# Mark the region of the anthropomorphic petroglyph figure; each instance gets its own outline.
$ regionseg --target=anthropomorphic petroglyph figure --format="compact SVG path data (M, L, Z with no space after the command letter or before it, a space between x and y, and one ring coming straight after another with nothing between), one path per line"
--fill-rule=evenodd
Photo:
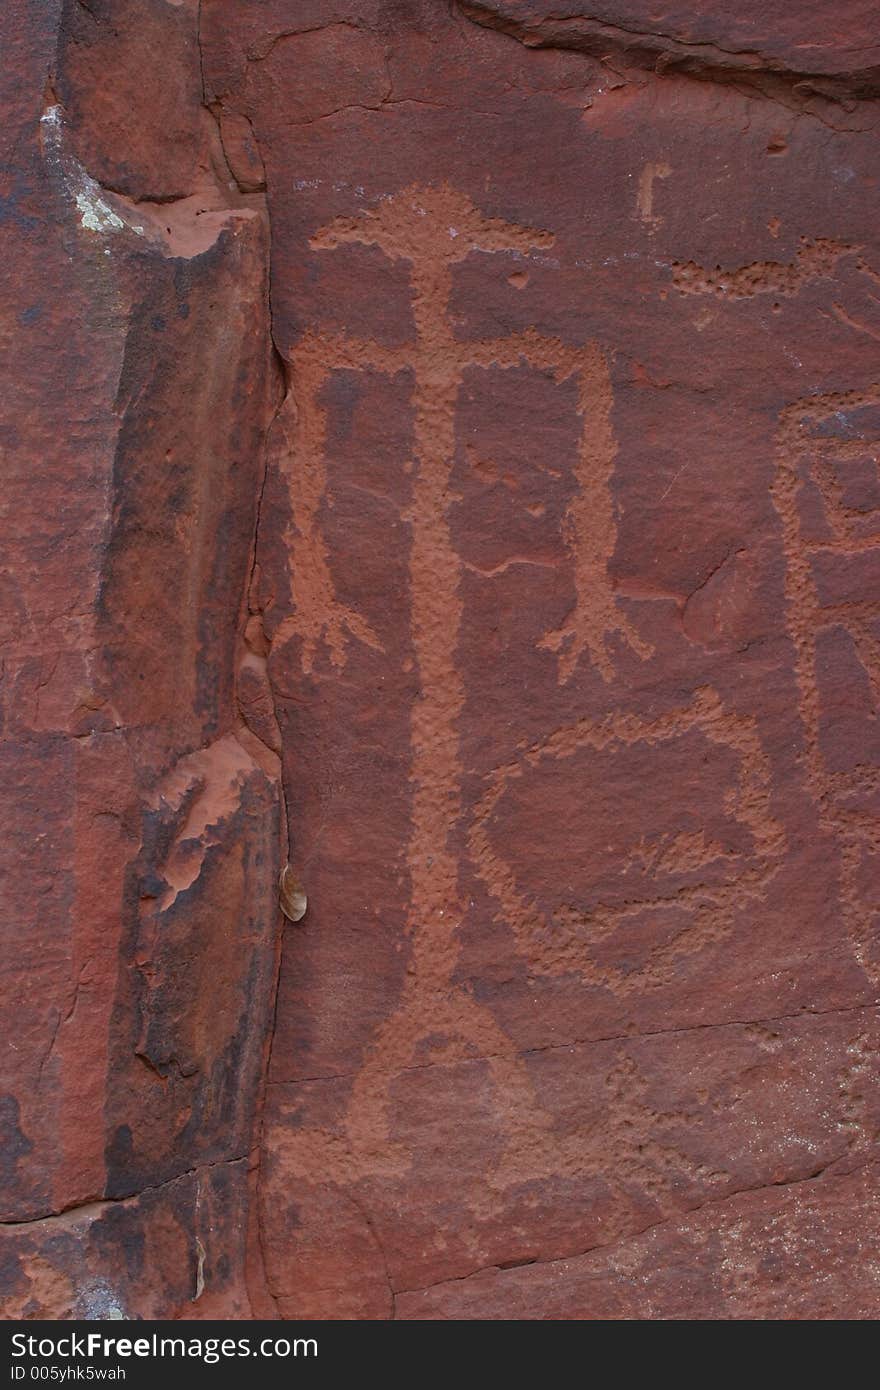
M880 893L876 864L880 834L877 798L880 785L880 757L865 744L880 709L880 599L875 582L880 549L880 443L876 424L880 385L872 382L853 390L820 392L793 401L780 414L776 440L776 464L771 496L781 523L786 566L787 625L794 644L799 716L804 730L807 785L823 826L834 834L839 850L841 908L856 958L874 984L880 984ZM683 293L733 300L763 295L795 295L818 278L831 281L846 267L865 293L850 308L831 298L830 313L819 311L865 339L880 341L877 289L880 277L854 243L803 236L792 262L758 262L730 270L710 270L692 263L674 266L674 284ZM845 700L823 694L821 668L830 664L850 672Z
M595 1136L575 1131L560 1137L533 1091L526 1064L492 1012L455 979L459 934L466 908L460 897L460 853L450 838L462 814L459 731L465 688L455 660L462 617L461 560L453 544L448 518L458 395L466 368L534 367L560 382L574 380L581 426L575 471L576 491L565 518L564 539L570 552L576 600L567 620L540 644L558 654L559 681L569 681L582 658L590 660L606 683L614 674L606 638L615 634L643 659L652 653L619 607L606 569L617 539L610 485L616 449L611 423L611 385L606 355L596 343L577 348L530 330L487 342L456 338L449 316L453 266L475 251L522 254L552 245L553 234L484 217L466 196L446 186L408 189L360 216L338 218L313 235L311 247L327 253L348 242L377 246L391 259L409 266L415 339L402 348L314 332L307 332L290 354L297 416L291 432L292 586L294 609L275 640L300 639L304 670L311 670L322 641L336 670L343 670L352 639L381 651L378 637L362 617L336 601L318 511L326 486L326 414L318 396L330 373L339 370L410 371L414 382L414 471L409 565L412 639L421 690L411 713L412 805L407 861L410 876L409 965L401 998L379 1030L353 1083L346 1116L350 1145L312 1131L301 1137L302 1164L350 1183L362 1171L389 1176L407 1171L410 1155L392 1140L388 1114L391 1079L407 1067L483 1058L515 1119L491 1180L499 1184L577 1169L596 1148ZM695 729L732 750L740 762L739 806L754 808L757 867L741 875L738 889L726 883L693 898L688 921L641 982L655 985L678 956L699 951L728 931L735 896L759 891L780 845L766 812L766 772L752 723L727 717L712 692L703 692L693 704L659 721L621 720L556 732L581 749L604 743L625 749L642 740L660 742ZM481 837L492 806L482 804L471 832L470 853L529 960L540 917L491 862L492 851ZM601 911L578 922L543 924L574 947L569 959L588 981L626 990L628 983L613 972L605 978L590 962L590 945L613 929L619 916ZM536 759L557 756L552 739L534 751Z
M616 537L608 483L615 450L610 428L610 387L605 356L594 345L580 350L530 332L491 342L463 342L455 337L448 315L453 266L476 250L523 253L552 245L552 234L483 217L466 197L446 186L434 189L410 188L359 218L340 218L317 232L311 245L326 251L350 242L379 246L389 258L409 265L416 334L414 343L394 350L347 338L307 335L292 355L298 418L292 449L302 483L294 500L293 575L295 611L278 636L301 635L307 669L323 636L336 666L344 664L345 641L352 637L378 647L378 639L361 617L336 604L317 526L317 508L326 483L324 459L326 420L317 398L323 381L332 370L367 366L390 373L409 367L415 380L415 485L410 517L412 526L411 583L413 636L422 694L413 711L412 744L414 798L408 859L412 882L410 931L413 959L402 1001L379 1034L351 1104L379 1104L390 1072L411 1062L416 1045L426 1036L459 1038L448 1055L487 1055L510 1061L511 1046L488 1011L450 984L463 908L458 899L458 862L447 841L460 811L460 761L455 724L463 703L463 687L454 659L461 614L459 557L452 545L447 518L458 392L467 366L512 367L526 363L553 373L557 380L577 379L582 429L576 496L570 510L566 533L574 561L577 601L567 624L544 640L560 654L560 678L570 677L582 653L590 654L606 680L612 676L605 635L617 631L642 655L648 651L617 607L605 568Z
M447 531L448 484L453 455L457 397L467 367L509 368L527 365L552 374L557 382L576 381L582 427L576 467L577 490L565 520L565 538L572 558L576 603L560 629L547 635L542 644L559 653L560 680L569 680L583 654L589 657L607 682L613 675L605 640L615 633L643 658L651 652L619 607L606 571L617 537L609 484L616 450L611 424L611 386L606 356L598 346L572 347L531 330L488 341L463 341L455 336L448 314L453 266L475 251L524 253L553 245L553 234L483 217L466 196L445 185L438 188L409 188L358 218L338 218L311 238L314 249L329 250L350 242L378 246L392 260L409 264L416 341L398 348L346 336L307 332L290 354L298 418L291 427L290 454L297 464L290 481L293 521L291 573L295 611L279 631L278 640L302 636L305 668L310 671L319 642L326 641L334 665L343 666L346 641L353 638L379 649L379 640L364 619L335 600L317 514L326 486L326 413L319 401L320 391L332 371L370 368L391 374L410 368L415 378L417 479L412 512L415 547L413 566L417 576L421 545L441 527ZM434 603L449 602L457 613L458 556L451 551L445 573L435 574Z
M839 738L832 739L819 674L822 645L844 636L843 660L847 650L861 670L865 697L860 718L874 722L880 707L880 596L876 588L876 558L880 558L880 506L849 503L847 484L862 464L880 480L880 440L872 429L872 418L880 404L880 383L861 390L820 394L795 401L781 416L777 440L777 470L771 494L783 528L789 627L795 647L800 719L804 728L808 785L824 825L834 833L839 847L841 906L856 958L874 984L880 984L880 891L876 867L880 835L880 813L877 808L880 761L861 745L857 759L848 758ZM821 522L807 518L804 507L808 487L819 500ZM850 690L850 704L857 704L856 689Z

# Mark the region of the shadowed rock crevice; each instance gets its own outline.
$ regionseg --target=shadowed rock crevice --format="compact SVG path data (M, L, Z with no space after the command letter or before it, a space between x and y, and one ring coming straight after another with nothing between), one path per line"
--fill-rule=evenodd
M683 5L661 28L648 5L635 0L609 4L596 14L583 4L558 5L554 0L453 0L462 14L475 22L511 36L531 47L553 47L582 53L612 65L617 63L658 73L677 72L716 82L740 81L770 98L802 107L813 95L840 103L870 99L880 94L880 46L868 27L862 35L865 44L834 27L831 7L815 6L813 17L794 9L789 16L772 17L755 4L741 7L741 14L727 14L713 6ZM726 29L738 30L751 41L727 47L722 41ZM810 32L810 42L797 42L802 32Z
M55 786L60 836L34 866L39 912L52 941L36 979L27 961L32 942L6 967L37 987L16 1022L25 1040L9 1083L19 1096L20 1160L4 1211L12 1316L63 1316L107 1303L125 1316L250 1315L246 1275L250 1169L275 995L280 929L276 887L287 840L277 752L254 736L242 714L252 573L266 436L280 393L269 319L267 218L259 185L242 190L228 167L217 119L203 104L196 4L88 5L63 4L55 33L31 30L18 12L3 20L20 42L34 47L42 103L23 124L17 156L42 228L27 250L43 362L56 360L60 413L75 421L40 448L52 411L28 415L25 397L16 425L24 450L42 457L45 514L37 521L38 490L22 493L27 535L45 561L35 569L12 565L23 619L5 650L3 754L22 816ZM29 378L49 383L44 365Z

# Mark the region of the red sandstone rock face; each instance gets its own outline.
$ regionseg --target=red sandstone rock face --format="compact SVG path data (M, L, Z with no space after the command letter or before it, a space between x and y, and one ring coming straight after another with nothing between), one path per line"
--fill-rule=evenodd
M294 837L312 907L301 931L286 940L269 1088L261 1196L269 1283L284 1314L364 1316L524 1316L521 1289L535 1291L527 1316L681 1315L689 1296L676 1282L677 1256L655 1236L672 1295L660 1305L645 1274L614 1301L556 1261L625 1250L644 1227L712 1228L744 1190L799 1183L821 1205L820 1172L857 1168L875 1153L876 1014L877 958L870 917L871 680L876 676L871 497L851 490L875 486L876 160L872 107L841 108L787 78L786 91L688 79L696 45L743 46L720 10L671 16L645 48L606 31L639 26L628 13L583 23L554 5L468 5L467 15L548 48L535 52L438 5L318 7L278 7L270 23L216 2L206 9L206 68L214 99L246 116L263 156L273 239L273 325L291 389L273 430L258 554ZM747 1305L705 1265L695 1276L707 1313L817 1312L802 1284ZM710 64L778 79L811 20L805 12L794 32L765 23L747 53ZM871 59L841 50L829 17L799 71L862 73ZM824 1309L850 1307L845 1270L866 1257L853 1250L830 1274ZM731 1258L762 1267L758 1218ZM480 1276L473 1271L534 1262L553 1276ZM665 77L618 66L666 53ZM806 1246L808 1217L789 1204L782 1217Z
M840 93L876 94L880 57L870 7L858 0L831 5L822 0L801 0L778 13L756 0L746 0L732 8L717 0L701 0L693 4L658 5L640 0L605 0L593 7L580 0L461 0L461 9L478 22L516 36L531 47L552 46L610 58L617 55L646 60L663 72L677 68L717 78L727 73L765 80L778 76L818 81L818 90L829 90L841 78Z
M122 32L93 41L82 29L106 20L110 7L70 7L69 22L51 21L48 7L18 5L4 14L3 32L20 54L5 107L4 348L13 389L4 393L5 537L3 560L2 772L4 894L4 1296L10 1315L64 1317L114 1307L127 1316L248 1309L243 1261L250 1147L275 975L280 799L269 753L243 727L234 696L268 417L273 407L266 301L267 243L263 216L212 180L210 151L201 143L199 91L188 77L191 130L166 161L167 133L132 113L120 127L110 88L126 106L142 78L125 57L158 47L160 21L170 23L169 49L194 57L194 7L153 6L155 27L143 30L144 7L129 6ZM95 176L140 197L208 192L167 206L114 196ZM174 91L184 68L172 57L164 74Z
M880 953L876 889L880 360L876 45L864 7L650 6L429 0L203 1L197 6L70 4L56 23L19 2L4 20L30 81L8 93L7 235L22 267L5 294L18 393L9 424L11 542L4 566L3 777L13 948L6 963L12 1056L5 1102L10 1315L265 1315L335 1318L873 1317L880 1312L870 1233L876 1226ZM266 1055L279 935L276 878L288 854L310 897L306 920L285 932L271 1059ZM167 51L146 118L137 120L145 53Z

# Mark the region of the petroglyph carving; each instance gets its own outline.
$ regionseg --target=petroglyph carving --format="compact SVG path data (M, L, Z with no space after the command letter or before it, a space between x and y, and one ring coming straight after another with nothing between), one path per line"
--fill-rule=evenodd
M302 669L311 672L320 643L326 643L333 666L338 670L344 666L347 641L350 636L381 652L381 643L367 621L336 599L326 546L317 516L326 488L325 440L326 436L326 412L319 403L320 390L335 367L344 364L325 339L307 334L292 354L290 368L293 387L274 426L280 465L287 478L291 507L291 518L286 535L294 613L281 624L275 640L280 645L297 635L302 639Z
M880 815L877 810L880 762L861 745L875 722L880 701L880 600L876 586L880 556L880 431L875 413L880 404L880 383L860 389L820 393L798 399L782 411L778 426L772 499L781 522L785 557L788 627L794 644L799 713L804 731L807 784L824 827L835 835L839 848L841 906L856 958L874 985L880 983L880 952L876 858L880 844ZM673 282L683 294L714 294L731 300L764 293L795 294L812 279L836 275L839 261L859 253L859 247L831 239L803 237L793 263L761 262L729 272L675 263ZM847 647L853 663L845 710L839 697L833 711L821 689L820 648L834 642L838 666ZM856 754L847 753L840 729L855 707L859 671L866 690ZM880 329L835 303L827 316L870 338L880 338ZM853 270L876 289L880 275L858 254ZM878 297L869 290L866 298L876 307Z
M451 836L463 813L458 722L465 694L455 658L462 615L461 560L453 545L448 519L457 397L465 368L529 366L577 384L581 434L576 475L578 490L568 510L565 538L573 560L576 601L566 624L543 639L544 647L560 652L559 680L567 681L585 652L606 682L614 675L605 640L616 634L644 659L651 652L619 610L606 570L616 539L610 484L616 449L611 424L611 385L606 357L598 346L573 347L530 330L491 342L456 339L447 314L454 265L476 250L523 253L552 244L552 234L483 217L467 198L446 186L434 189L409 188L358 218L339 218L314 234L312 248L326 251L350 242L379 246L389 258L409 264L416 342L397 349L343 336L307 333L291 356L300 412L292 448L305 479L292 494L296 529L316 565L296 594L298 610L281 634L300 632L313 654L323 632L337 665L346 659L340 631L372 644L375 638L336 606L316 519L324 486L325 421L316 396L329 372L339 369L411 373L414 381L414 473L410 564L412 637L421 691L412 708L411 739L413 797L406 860L410 878L407 973L399 1002L378 1031L352 1083L340 1128L300 1128L285 1137L287 1170L348 1186L362 1178L405 1174L412 1156L391 1134L391 1085L409 1067L483 1060L515 1120L487 1179L490 1188L565 1172L603 1171L608 1132L619 1133L621 1153L631 1133L634 1091L629 1060L612 1073L601 1137L592 1119L575 1133L561 1135L536 1093L529 1067L488 1007L456 978L460 930L467 908L460 895L461 852ZM510 920L521 952L533 960L536 937L548 934L545 974L576 969L593 983L623 992L662 983L675 962L727 934L734 909L760 895L782 850L782 834L770 814L768 769L752 722L727 714L712 691L704 691L687 707L652 721L620 714L558 730L493 779L471 830L469 852ZM627 910L600 906L586 921L541 922L485 839L485 827L508 779L545 760L563 760L581 748L628 748L642 741L663 743L696 730L731 751L741 771L728 793L728 810L749 841L749 853L733 875L683 889L673 899L685 917L674 939L652 957L638 982L591 959L590 944L626 918ZM719 857L711 841L692 838L663 848L669 864L708 870ZM689 1173L689 1160L658 1149L646 1158L643 1145L630 1159L634 1172L657 1160L662 1171Z
M648 162L644 166L640 175L638 185L637 208L639 216L652 234L662 225L664 219L654 211L655 181L668 179L672 171L671 166L665 162Z
M753 720L725 712L714 690L700 690L691 704L652 721L615 713L600 721L584 719L523 751L516 762L495 772L475 814L469 840L471 857L535 974L574 973L586 982L625 995L667 984L680 960L703 951L730 934L736 910L760 900L784 853L785 835L770 810L770 770ZM643 742L658 747L695 730L735 752L739 765L738 782L728 790L727 809L733 819L747 830L752 852L747 860L723 850L700 833L658 845L651 858L651 881L667 879L667 890L616 905L600 901L588 910L562 905L549 918L518 884L513 869L496 847L491 828L493 814L510 784L546 762L568 760L580 749L621 751ZM596 960L596 949L619 929L646 913L655 916L665 913L677 924L668 938L651 947L640 967L623 969ZM620 872L645 861L645 848L638 844Z
M800 237L801 244L792 262L758 261L730 270L723 269L720 265L711 270L694 262L673 262L673 284L683 295L712 295L726 299L742 299L761 294L794 295L814 279L832 276L836 271L839 260L858 251L858 247L833 239Z
M642 660L651 655L653 648L641 638L618 608L607 577L607 568L616 540L610 485L616 449L611 422L612 390L607 360L600 348L585 349L578 375L579 395L578 411L585 423L580 442L577 473L578 490L568 509L563 531L572 558L575 576L576 604L565 623L542 639L540 646L559 652L559 680L564 683L573 675L582 652L587 651L606 683L612 679L613 671L606 647L607 636L617 633Z
M606 571L617 538L610 486L616 447L611 426L611 386L606 357L595 344L575 348L531 330L492 341L462 341L455 337L448 316L452 266L475 251L524 253L553 245L553 234L483 217L467 197L446 185L431 189L414 187L384 201L361 217L339 217L312 237L312 249L330 250L350 242L378 246L391 259L409 263L416 341L398 349L345 336L306 333L291 353L292 400L278 426L286 433L292 523L289 538L294 612L279 629L278 642L299 634L303 641L303 669L311 671L318 644L325 640L335 667L344 666L347 635L381 651L379 639L364 618L337 602L317 514L326 489L326 413L319 402L320 391L333 370L411 371L415 379L417 473L412 511L414 572L418 571L436 537L437 519L446 513L458 394L466 367L511 368L527 365L552 374L556 381L576 380L582 428L575 474L578 490L568 510L563 534L572 559L576 600L564 624L541 640L542 647L559 653L559 680L568 680L585 652L607 682L613 675L605 640L616 633L643 659L652 653L620 609ZM444 590L440 601L456 614L460 561L445 541L449 565L438 567L434 579ZM414 615L417 629L427 615Z
M819 679L819 645L825 634L844 633L870 692L873 718L880 704L880 601L876 588L877 563L880 558L880 505L847 505L847 478L855 466L865 462L879 479L880 435L870 413L880 405L880 382L859 390L826 393L797 400L781 414L777 440L777 467L771 495L783 527L789 628L794 644L800 716L804 730L808 784L824 825L836 835L840 848L842 908L857 959L873 982L880 983L880 954L877 950L877 915L880 905L876 873L868 868L880 845L880 819L876 807L880 767L867 753L852 767L833 767L823 738L825 721ZM805 506L810 488L818 499L821 524L808 520ZM869 417L859 428L859 412Z

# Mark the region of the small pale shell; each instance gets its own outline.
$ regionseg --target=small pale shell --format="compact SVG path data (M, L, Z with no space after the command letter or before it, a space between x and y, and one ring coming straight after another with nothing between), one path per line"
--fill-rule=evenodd
M282 870L279 880L279 901L282 912L292 922L296 923L302 920L307 910L307 897L289 862Z

